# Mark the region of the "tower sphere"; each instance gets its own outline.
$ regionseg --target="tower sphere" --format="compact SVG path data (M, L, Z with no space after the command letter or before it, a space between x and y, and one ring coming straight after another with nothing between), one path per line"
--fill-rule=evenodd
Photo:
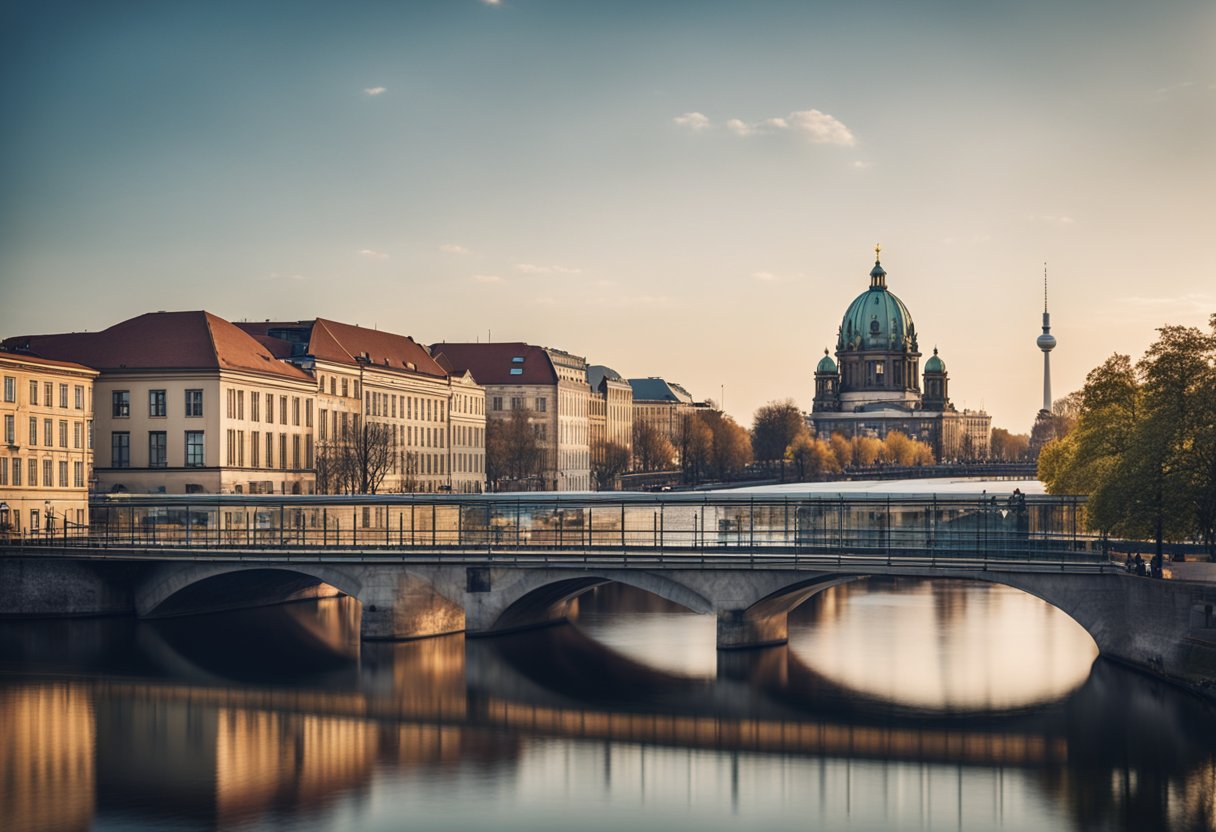
M1057 342L1054 336L1048 333L1045 333L1037 337L1036 343L1039 349L1045 352L1049 352L1055 347Z

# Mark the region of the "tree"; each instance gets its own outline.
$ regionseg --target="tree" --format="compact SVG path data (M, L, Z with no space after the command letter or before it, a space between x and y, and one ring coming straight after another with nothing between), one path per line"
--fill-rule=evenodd
M319 493L338 494L376 494L392 467L396 451L391 428L386 424L363 420L356 422L352 429L339 439L318 445L314 458L315 487Z
M740 426L728 415L720 411L705 411L699 415L708 426L713 436L711 462L709 473L718 480L728 480L737 476L752 460L751 438L747 430Z
M993 428L991 436L991 455L993 459L1004 461L1017 461L1025 458L1028 454L1030 438L1027 434L1013 434L1002 428Z
M851 443L853 447L853 459L859 467L869 467L874 465L878 460L883 448L882 440L872 437L853 437Z
M755 412L751 437L752 450L756 460L766 462L779 460L784 458L786 451L797 436L807 430L806 420L795 402L791 398L781 401L772 401L761 407Z
M543 486L542 477L546 451L540 442L535 429L531 423L532 413L529 409L515 409L505 418L486 419L486 470L487 482L496 490L501 490L509 483L519 490L534 490Z
M681 456L681 464L686 482L695 483L703 481L713 463L714 433L700 414L691 414L686 417L683 432L684 441Z
M612 488L617 478L627 470L629 465L629 450L621 444L610 441L598 440L592 447L592 462L591 471L598 490L606 490Z
M829 474L838 472L840 468L836 455L829 443L811 436L809 432L804 431L796 436L786 451L786 456L793 464L799 480L804 481L821 479Z
M853 444L845 437L838 433L833 433L829 439L829 443L837 462L838 469L843 470L852 466L854 462L854 451Z
M667 435L651 423L643 420L635 420L633 427L633 446L635 467L645 472L671 470L675 462L676 451Z
M1163 541L1199 537L1210 549L1216 541L1216 317L1212 316L1209 333L1192 327L1167 326L1159 329L1159 337L1135 366L1125 355L1115 355L1089 373L1079 396L1074 429L1044 446L1039 458L1039 474L1050 493L1088 494L1088 524L1103 533L1154 540L1160 553Z

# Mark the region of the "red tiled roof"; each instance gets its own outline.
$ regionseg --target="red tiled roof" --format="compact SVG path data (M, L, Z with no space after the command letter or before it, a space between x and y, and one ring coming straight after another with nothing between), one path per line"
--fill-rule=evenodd
M279 339L269 334L273 331L290 330L308 330L307 354L317 359L347 364L373 366L440 377L448 376L447 371L435 361L425 348L409 337L385 331L370 329L325 319L317 319L296 322L275 322L241 323L237 325L264 343ZM280 342L290 355L290 347L285 340ZM365 354L366 361L359 360Z
M85 371L96 374L98 370L75 362L51 359L26 353L0 349L0 362L5 361L18 362L77 371Z
M441 343L431 345L431 351L442 364L454 372L469 371L479 384L527 384L548 385L557 384L558 378L557 373L547 352L542 348L519 342L505 343ZM511 374L512 369L522 370L519 374ZM523 361L513 361L519 357Z
M311 376L296 367L279 360L257 341L230 322L204 311L147 313L119 323L99 332L28 336L6 339L4 343L14 349L25 349L38 355L60 360L75 361L104 371L127 370L226 369L252 372L311 382Z

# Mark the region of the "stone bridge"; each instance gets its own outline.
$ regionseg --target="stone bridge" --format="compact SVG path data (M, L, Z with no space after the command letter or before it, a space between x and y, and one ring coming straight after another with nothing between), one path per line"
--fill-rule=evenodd
M327 592L341 592L361 602L363 639L409 639L463 631L474 636L505 633L563 621L573 600L593 586L614 582L642 589L701 614L715 615L720 650L784 644L789 613L808 598L834 584L875 575L976 580L1004 584L1028 592L1069 615L1092 636L1102 655L1210 693L1216 681L1216 585L1132 577L1111 562L1098 543L1079 534L1076 499L1043 497L1016 504L987 497L892 499L797 498L761 499L731 495L617 495L527 497L367 498L335 504L335 498L210 498L212 503L164 497L106 505L89 538L12 543L0 550L0 612L10 615L99 615L177 616L290 601Z

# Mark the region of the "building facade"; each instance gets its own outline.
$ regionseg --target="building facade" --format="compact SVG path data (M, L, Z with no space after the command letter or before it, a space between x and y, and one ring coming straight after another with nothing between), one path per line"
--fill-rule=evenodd
M359 441L388 442L387 464L376 490L382 493L430 492L447 491L478 493L484 490L485 391L466 373L450 373L437 363L423 346L406 336L320 318L294 322L242 323L238 325L283 360L291 363L315 377L318 416L315 440L323 464L342 452L363 425L380 426ZM325 491L339 490L339 485L322 464L318 469L319 487Z
M679 384L658 377L628 379L631 390L633 424L649 424L669 439L676 452L676 463L680 463L679 454L684 442L684 435L687 419L694 414L707 408L707 404L696 402L688 391Z
M436 360L448 371L455 374L468 373L485 391L485 415L487 419L506 419L515 411L524 411L543 452L543 461L534 482L513 483L511 487L537 490L578 491L591 489L589 430L590 389L586 381L586 359L563 351L521 343L445 343L433 344L430 349Z
M0 540L6 535L74 534L88 526L88 484L93 475L93 430L92 409L93 387L98 371L76 363L52 360L0 350L0 420L3 426L3 443L0 447Z
M208 312L150 312L98 332L16 337L3 342L10 348L50 358L75 362L98 369L93 398L95 487L100 492L161 493L312 493L314 379L300 369L277 359L254 339L230 323Z
M593 465L603 462L602 456L606 442L624 447L630 460L632 459L633 431L633 395L630 383L612 369L603 365L589 365L587 369L587 379L591 392L589 419L590 445Z
M950 401L946 366L936 348L924 366L922 391L921 382L919 336L906 305L887 288L887 275L877 255L868 288L848 306L838 332L834 361L826 348L816 368L813 407L808 421L813 431L824 439L836 432L847 437L862 436L884 437L893 430L930 444L938 461L987 458L990 449L991 417L981 411L958 411Z

